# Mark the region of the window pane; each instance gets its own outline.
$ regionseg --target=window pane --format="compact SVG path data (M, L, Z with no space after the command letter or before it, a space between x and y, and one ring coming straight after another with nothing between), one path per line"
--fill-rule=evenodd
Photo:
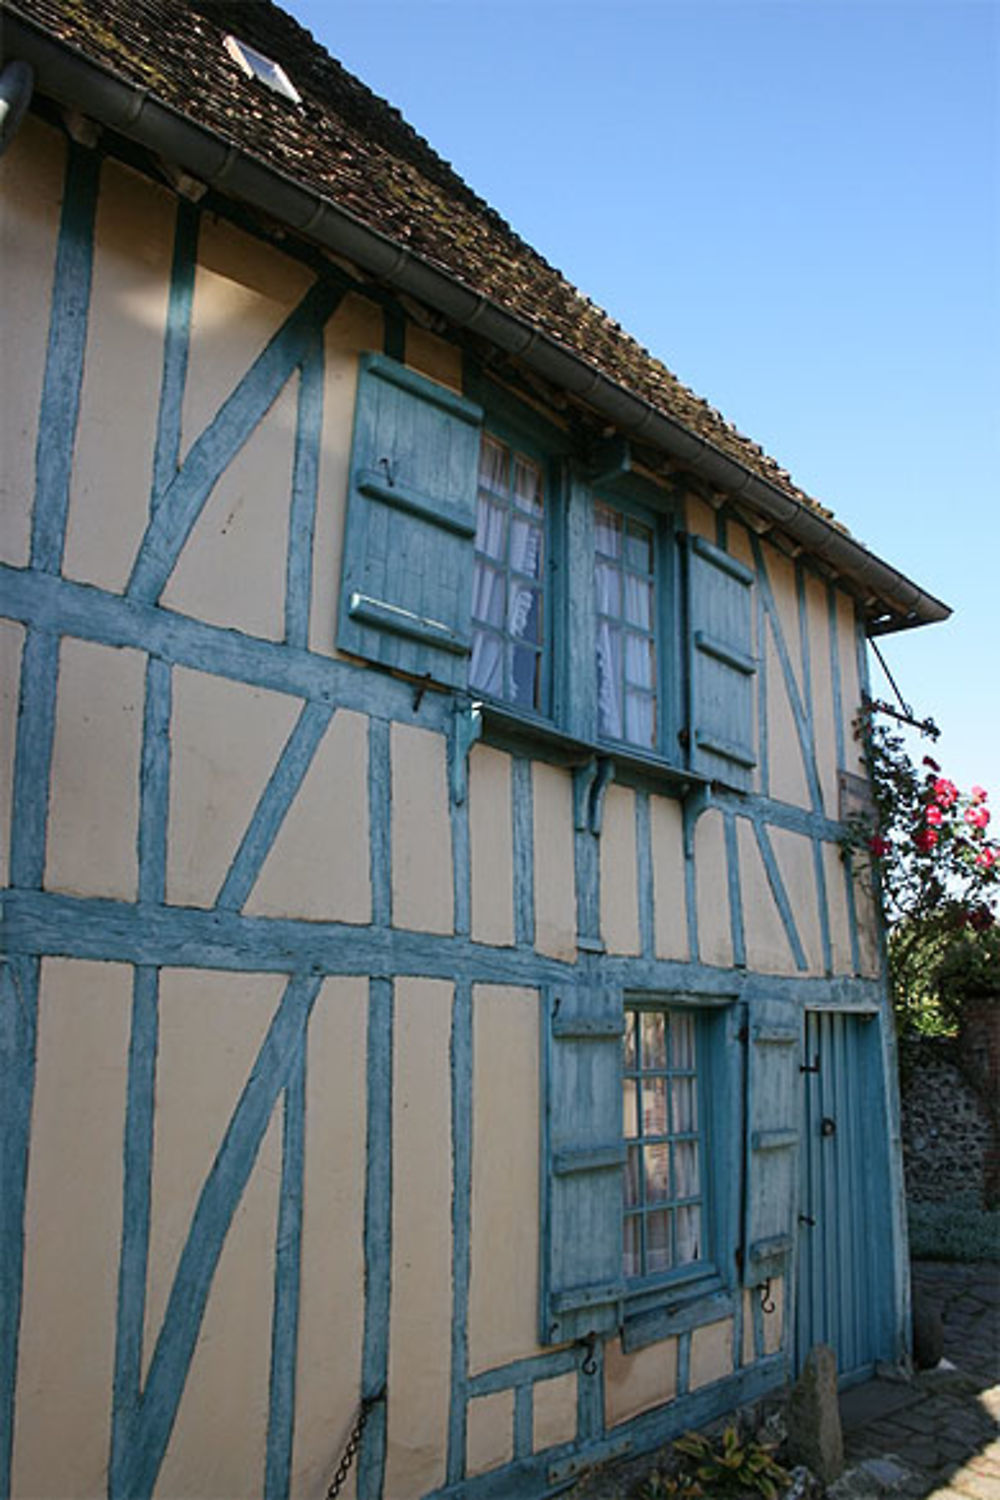
M480 494L477 506L477 528L475 542L475 551L493 560L502 562L505 554L507 529L507 510Z
M474 689L528 708L542 708L541 651L518 652L517 643L529 641L534 648L543 644L544 620L542 582L544 575L543 491L541 467L521 454L513 454L498 439L484 436L481 443L472 609L473 637L470 684ZM487 625L497 635L483 639Z
M624 1267L626 1276L639 1276L642 1271L641 1238L641 1219L637 1216L629 1216L625 1218L624 1229Z
M638 1024L638 1013L634 1011L626 1011L625 1022L625 1030L623 1046L624 1054L624 1065L627 1070L634 1070L637 1065L637 1050L636 1031Z
M533 642L541 642L541 597L538 590L516 582L511 586L508 625L509 633L514 640L529 640Z
M646 1270L650 1272L667 1269L671 1266L670 1237L670 1214L667 1210L646 1215L645 1219L646 1237Z
M627 526L625 549L625 560L630 568L648 574L652 573L652 534L649 529L630 519Z
M505 611L506 585L504 574L483 561L476 561L473 584L473 609L474 617L483 623L502 627Z
M480 691L497 696L503 696L503 652L501 639L481 631L475 631L473 637L473 644L470 665L470 685Z
M643 1151L645 1202L661 1202L670 1197L669 1146L665 1143L646 1146Z
M621 558L621 518L618 513L605 506L597 504L594 511L595 533L595 545L598 551L609 557Z
M512 525L511 542L511 570L536 578L540 577L542 546L542 534L540 528L534 523L515 518Z
M677 1208L676 1213L676 1234L677 1240L676 1251L678 1265L701 1259L701 1209L696 1205Z
M510 661L510 677L508 695L513 702L525 707L535 706L538 700L538 685L540 674L540 658L537 652L529 647L514 647L511 652Z
M664 1069L666 1065L666 1015L661 1011L646 1011L641 1013L642 1065L643 1069Z
M628 632L625 636L625 677L628 684L637 687L651 689L653 684L653 644L651 640Z
M514 474L513 491L515 504L520 509L529 511L539 517L542 512L542 481L539 466L517 453L514 457Z
M693 1014L673 1010L670 1015L672 1064L675 1069L693 1069L695 1064L695 1022Z
M636 1081L631 1079L625 1079L623 1090L623 1133L628 1138L634 1138L639 1134L638 1123L637 1086Z
M597 650L596 656L599 717L599 729L601 734L613 738L622 739L621 662L621 646L620 633L605 621L600 621L598 627Z
M625 618L631 624L636 625L648 631L652 626L652 590L649 582L626 573L624 581L625 591Z
M479 478L480 486L500 494L505 494L507 490L507 463L508 455L505 446L488 436L484 436L481 444Z
M652 747L655 742L655 701L650 695L638 693L633 690L627 690L625 705L625 737L631 744Z
M627 1205L636 1205L641 1201L640 1174L640 1147L629 1147L627 1153L625 1180L625 1201Z
M651 1077L644 1082L642 1094L643 1132L646 1136L665 1135L667 1131L666 1079Z
M598 560L595 564L595 581L597 610L600 614L617 617L621 616L621 576L614 566Z
M675 1190L678 1198L696 1197L700 1191L698 1156L698 1142L677 1142L674 1147Z
M672 1130L678 1134L697 1131L697 1110L696 1083L693 1078L675 1078L672 1083L673 1116L672 1121Z

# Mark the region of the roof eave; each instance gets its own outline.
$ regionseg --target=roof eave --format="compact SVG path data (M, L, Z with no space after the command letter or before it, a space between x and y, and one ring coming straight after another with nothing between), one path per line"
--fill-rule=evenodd
M330 251L352 261L379 280L415 297L461 328L474 331L598 412L627 436L664 451L673 460L766 519L861 595L870 634L881 634L947 619L951 609L814 510L594 367L555 339L362 221L334 201L291 178L156 98L149 90L122 77L28 19L5 8L1 45L4 58L24 61L34 69L38 91L142 145L217 190L257 208Z

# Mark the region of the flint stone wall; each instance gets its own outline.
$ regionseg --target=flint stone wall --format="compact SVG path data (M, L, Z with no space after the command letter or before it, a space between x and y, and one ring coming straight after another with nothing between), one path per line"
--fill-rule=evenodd
M906 1040L901 1049L901 1090L903 1151L907 1193L911 1201L929 1203L964 1202L993 1207L1000 1198L1000 1092L997 1087L997 1064L1000 1059L1000 1007L992 1006L986 1014L970 1014L958 1038L926 1038Z

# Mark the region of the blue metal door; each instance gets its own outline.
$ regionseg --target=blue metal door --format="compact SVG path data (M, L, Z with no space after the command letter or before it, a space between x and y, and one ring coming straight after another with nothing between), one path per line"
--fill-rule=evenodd
M892 1317L888 1206L888 1144L877 1018L865 1014L810 1010L805 1017L796 1304L796 1364L800 1370L811 1346L825 1343L835 1349L841 1386L869 1377L876 1360L892 1356L886 1340Z

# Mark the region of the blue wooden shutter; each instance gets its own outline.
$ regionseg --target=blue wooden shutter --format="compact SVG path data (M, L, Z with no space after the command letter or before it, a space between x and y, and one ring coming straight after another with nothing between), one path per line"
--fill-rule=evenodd
M572 983L555 988L548 994L546 1053L546 1132L541 1327L541 1342L551 1344L617 1328L624 1289L622 1240L623 1198L622 1171L625 1155L622 1127L621 1053L624 1018L620 992Z
M772 997L751 1000L749 1012L745 1136L746 1160L746 1185L743 1245L743 1282L752 1286L787 1269L792 1249L797 1208L797 1171L799 1136L800 1046L801 1010L794 1001Z
M691 768L714 779L747 790L756 758L754 743L754 685L757 662L752 653L752 572L733 557L699 537L689 537L687 547L691 690Z
M384 356L366 353L361 358L350 475L337 644L343 651L451 686L464 686L467 677L481 408Z

